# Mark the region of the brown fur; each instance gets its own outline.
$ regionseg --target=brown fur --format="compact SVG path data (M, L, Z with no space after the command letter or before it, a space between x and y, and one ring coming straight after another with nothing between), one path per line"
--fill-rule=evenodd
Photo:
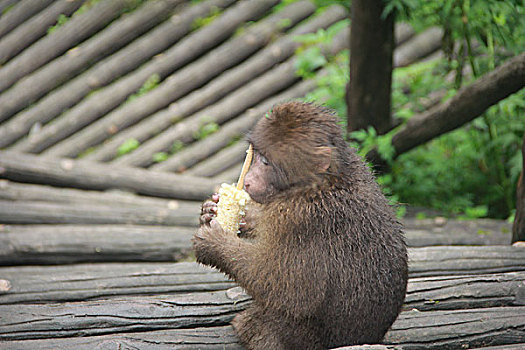
M269 183L279 189L259 205L259 212L252 225L256 241L246 241L229 232L223 231L215 221L201 226L194 239L197 261L216 267L236 280L254 299L252 306L234 319L233 325L242 343L249 349L322 349L347 345L379 342L398 315L406 292L407 272L407 254L401 227L367 167L353 149L347 147L335 118L331 112L319 106L292 101L275 107L270 114L259 121L248 138L256 151L268 159L273 170ZM329 146L330 166L327 171L320 171L326 152L318 151Z

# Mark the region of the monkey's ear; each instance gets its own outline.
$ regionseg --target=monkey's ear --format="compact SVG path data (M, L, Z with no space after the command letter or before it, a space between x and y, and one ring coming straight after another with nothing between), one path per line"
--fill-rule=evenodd
M327 146L322 146L324 147L317 147L315 152L318 157L317 158L319 161L317 165L318 167L318 171L321 173L325 173L328 169L330 167L331 161L332 150L331 148Z

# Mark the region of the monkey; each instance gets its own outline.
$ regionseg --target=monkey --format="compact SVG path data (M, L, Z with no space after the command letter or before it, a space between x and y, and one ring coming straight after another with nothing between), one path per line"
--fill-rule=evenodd
M247 208L246 224L240 231L250 231L250 240L224 229L215 221L217 194L203 204L199 228L192 239L197 262L214 267L231 277L252 297L253 301L248 308L235 316L232 325L242 345L249 349L324 349L350 345L379 343L400 312L405 297L408 275L406 246L402 227L366 163L344 139L334 111L323 106L311 103L292 101L276 105L264 116L259 119L247 137L254 150L254 158L244 185L256 209Z

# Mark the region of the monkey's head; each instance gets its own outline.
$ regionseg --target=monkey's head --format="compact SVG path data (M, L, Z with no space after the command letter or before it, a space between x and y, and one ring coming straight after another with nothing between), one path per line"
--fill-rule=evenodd
M275 106L272 110L259 120L249 135L248 140L253 146L255 153L254 160L245 179L245 188L254 201L261 203L270 202L273 195L294 186L308 186L323 183L329 173L333 173L337 167L337 149L336 145L343 141L340 128L337 124L333 112L323 107L308 103L296 102L289 102Z

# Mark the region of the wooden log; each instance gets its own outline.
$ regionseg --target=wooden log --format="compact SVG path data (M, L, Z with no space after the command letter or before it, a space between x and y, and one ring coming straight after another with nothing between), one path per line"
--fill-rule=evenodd
M25 1L12 1L11 4L7 2L0 7L0 13L3 13L6 6L14 6L5 14L0 17L0 38L12 31L19 26L44 9L54 1L52 0L27 0ZM0 49L0 57L4 54ZM1 60L0 63L4 63Z
M74 48L64 55L55 59L37 71L22 78L12 87L1 96L0 100L10 101L10 108L18 111L26 107L42 96L76 75L87 67L103 58L108 56L169 17L176 6L184 0L158 0L153 2L147 2L140 8L128 15L115 20L111 25Z
M115 334L87 337L65 338L56 338L37 340L23 340L4 342L0 341L4 350L24 350L45 349L49 350L64 349L90 350L99 348L112 349L169 350L177 349L182 350L240 350L244 349L238 342L231 326L207 326L209 327L185 329L172 329L146 332Z
M204 125L208 123L222 124L263 100L296 83L299 78L296 73L296 58L293 57L272 69L224 98L219 102L179 122L145 143L135 151L117 159L111 163L122 165L147 166L152 163L152 157L154 153L168 150L176 139L186 144L193 140L193 136ZM346 42L341 40L336 40L328 47L332 54L339 52L346 46ZM348 35L347 31L343 31L336 36L344 38Z
M191 238L196 228L178 226L172 227L137 225L1 225L0 230L0 265L49 264L67 264L85 262L109 262L144 261L150 262L161 261L171 262L183 260L192 254Z
M133 91L138 89L153 74L158 74L160 79L164 79L170 72L182 64L193 51L187 50L181 54L180 45L176 45L140 68L139 65L170 47L190 31L196 18L207 16L213 9L221 9L230 5L235 0L208 0L192 6L188 6L157 27L109 57L100 62L84 73L51 92L40 100L36 104L14 116L0 126L0 147L9 146L21 137L27 134L32 127L43 125L67 109L72 107L93 90L100 89L120 77L136 69L138 69L114 83L111 87L103 90L102 94L96 95L97 101L110 107L103 107L109 109L117 105ZM84 108L91 106L95 98L88 98ZM195 34L190 36L198 42L199 31ZM109 104L105 98L111 97L116 102ZM203 50L207 48L207 43L203 43ZM115 98L116 91L121 97Z
M470 309L492 307L525 305L525 271L514 272L490 274L471 276L442 276L410 279L404 306L404 310L411 310L415 309L420 311Z
M146 80L154 74L159 74L159 77L165 77L176 69L186 64L224 40L231 36L238 26L245 21L260 16L277 0L269 0L261 1L251 0L240 2L227 10L210 24L204 27L186 38L169 50L164 59L154 61L138 71L100 90L46 126L37 134L32 135L15 145L12 149L25 152L39 152L45 149L75 132L79 129L108 113L120 104L131 94L141 87ZM109 125L109 131L105 129L102 133L115 133L115 128ZM97 106L96 110L92 107L94 102ZM136 102L132 105L136 106Z
M59 333L61 337L86 336L115 332L149 331L154 330L227 325L238 311L243 310L250 301L249 297L245 294L235 297L225 291L144 297L131 297L121 300L90 301L55 305L32 305L28 304L0 305L0 340L55 338Z
M237 313L245 308L251 302L247 296L234 290L149 297L130 297L121 300L117 299L60 304L26 304L0 305L1 340L15 340L95 336L111 333L144 332L185 328L196 328L210 326L226 326ZM384 342L390 345L401 345L403 349L420 349L431 342L433 349L443 349L460 348L489 345L500 345L523 342L525 322L523 315L525 307L496 307L492 308L436 311L410 311L402 312L385 337Z
M200 202L175 200L136 195L130 192L116 190L104 191L90 191L67 188L62 188L32 184L26 184L13 182L5 180L0 180L0 199L4 200L19 201L36 201L53 202L75 204L108 205L130 207L143 207L175 209L181 208L190 209L195 209L200 206Z
M25 6L32 10L39 10L38 8L43 5L44 7L42 12L38 13L32 18L28 18L22 23L3 33L4 25L9 16L0 18L0 36L6 35L0 39L0 64L4 64L40 38L46 35L48 28L56 23L58 18L61 14L69 16L81 6L84 1L71 1L63 0L54 2L45 0L39 1L29 1L21 2L19 6L15 7L10 13ZM23 14L29 15L30 11Z
M185 175L192 175L208 177L213 177L235 165L239 164L245 158L248 145L245 141L241 141L233 145L220 150L215 155L196 165L185 172ZM238 178L239 173L237 175Z
M445 247L434 247L412 248L410 255L410 275L413 277L419 277L443 275L481 274L514 271L521 271L525 270L525 248L509 246L449 246Z
M109 1L102 1L98 3L90 10L80 15L73 17L54 32L40 40L8 63L0 69L0 93L13 85L13 84L26 75L34 71L56 57L62 54L67 50L97 32L122 13L123 10L132 6L135 4L133 0L113 0ZM5 120L19 110L12 102L0 94L0 103L3 107L0 111L0 121Z
M5 16L5 14L11 10L11 7L15 5L17 3L21 1L19 0L0 0L0 18L4 16Z
M129 139L135 139L142 142L156 135L173 124L174 120L180 120L217 101L230 92L243 85L292 55L299 44L294 38L295 36L315 31L328 26L346 15L346 11L338 6L332 6L321 14L310 19L292 30L290 34L278 40L241 64L221 74L206 85L173 103L168 108L158 112L134 125L120 132L86 156L86 159L102 161L109 161L116 157L119 146Z
M0 222L11 224L125 224L148 225L171 225L194 226L198 225L198 220L199 210L188 208L171 209L167 208L133 207L119 207L112 205L94 204L81 204L38 202L6 201L0 200Z
M114 167L103 164L86 161L63 159L48 159L37 156L8 151L0 151L0 177L14 181L36 183L93 190L121 189L152 196L181 199L202 200L206 198L215 191L216 184L210 179L151 171L136 168L124 167Z
M73 157L88 147L98 144L112 135L111 130L120 130L135 123L153 113L164 108L174 101L204 84L216 76L239 63L268 43L273 36L298 22L306 17L314 11L314 6L308 2L295 3L257 23L241 35L237 36L171 76L151 92L121 106L100 120L90 125L69 138L59 142L45 151L45 155ZM242 22L254 17L257 13L267 11L269 6L273 5L279 0L251 1L240 2L239 6L247 7L244 15L238 12L235 17L235 22L228 23L229 27L233 29L233 24ZM39 146L39 150L48 147L58 140L54 135L53 140L43 140L46 146ZM64 137L69 135L61 132L55 136Z
M238 178L238 174L240 174L242 167L242 162L239 163L213 176L213 178L216 182L221 183L225 182L230 183L231 183L235 182Z
M207 161L209 157L219 158L218 152L223 148L227 147L234 139L244 136L263 115L275 104L282 101L286 101L302 97L315 88L317 84L312 80L307 80L297 84L281 93L262 102L250 109L242 115L222 125L220 130L202 140L193 143L163 162L157 164L150 167L153 170L182 172L190 168L197 163ZM239 153L244 156L244 152Z
M396 23L394 28L395 32L395 41L398 46L413 38L416 34L414 29L413 28L409 23L403 22L400 22Z
M204 267L196 263L151 262L147 264L141 263L104 263L61 266L30 266L0 267L0 280L5 280L4 285L11 286L0 295L0 304L71 301L107 298L111 296L120 298L127 295L142 295L181 292L180 283L174 282L186 277L206 290L217 290L231 287L220 284L227 280L224 275L216 270ZM425 309L441 307L440 303L459 307L461 300L453 297L461 287L465 288L463 295L465 301L464 308L492 302L502 305L523 305L522 279L525 268L525 248L504 247L503 251L496 252L486 247L460 247L451 254L449 249L457 247L438 247L431 256L424 248L409 248L409 269L410 281L415 280L414 289L414 297L408 301ZM442 264L444 260L437 258L441 254L454 261L456 269L447 275L449 271L436 269L431 265ZM498 278L502 286L511 287L503 292L495 292L489 288L492 282L496 288ZM474 300L476 293L480 294L482 289L488 289L486 301ZM193 274L204 274L213 280L209 282L198 280ZM477 261L463 257L462 254L472 254L476 253ZM442 290L424 290L425 286L441 286ZM485 273L506 274L490 277ZM471 286L467 286L460 281L473 282ZM418 293L427 298L417 297ZM431 300L441 300L432 304ZM416 279L424 274L425 278ZM435 279L444 276L448 278ZM213 287L219 282L219 286Z
M497 307L483 309L436 311L426 312L412 311L401 313L384 340L385 344L401 345L403 349L420 349L426 347L434 349L456 349L490 345L500 345L516 343L521 343L525 338L524 330L525 326L524 307Z
M0 267L0 279L10 287L0 292L0 304L15 304L46 303L55 304L59 302L88 301L93 300L122 299L127 296L133 296L144 297L149 295L173 294L224 290L234 287L234 283L216 270L193 262L183 262L179 263L106 263L48 266L32 266Z
M405 233L406 240L408 245L414 247L434 246L445 245L511 245L511 237L509 233L493 232L488 232L478 233L475 231L456 234L448 230L444 231L436 232L420 230L406 230Z
M443 34L442 28L432 27L408 40L403 44L396 48L393 59L394 67L401 67L406 66L414 62L418 59L422 58L432 53L441 47L441 41Z
M417 219L403 218L408 245L413 246L452 245L511 245L511 224L504 220L479 219L473 220L454 220L438 217L434 219Z

